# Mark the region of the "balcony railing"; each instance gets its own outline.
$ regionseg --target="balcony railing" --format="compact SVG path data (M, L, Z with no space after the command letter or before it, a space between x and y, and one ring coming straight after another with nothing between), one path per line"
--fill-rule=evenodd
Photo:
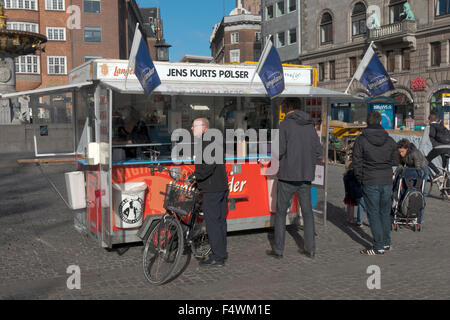
M403 35L409 33L416 31L416 22L408 20L402 22L390 24L369 30L369 38L372 39L390 38Z

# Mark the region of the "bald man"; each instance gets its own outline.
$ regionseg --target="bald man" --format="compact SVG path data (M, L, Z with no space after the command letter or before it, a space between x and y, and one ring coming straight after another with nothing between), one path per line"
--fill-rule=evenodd
M199 189L203 193L202 208L206 224L206 229L210 242L212 253L208 259L200 262L200 266L211 267L223 267L224 263L227 258L227 237L226 210L228 195L228 181L223 156L220 163L205 164L204 156L202 156L202 163L195 163L195 173L189 178L196 181ZM202 141L203 134L209 129L209 121L205 118L199 118L194 120L191 128L194 136L195 143L199 143L202 147L197 149L203 151L206 145ZM223 148L223 143L219 142L218 147ZM198 159L198 153L195 158Z

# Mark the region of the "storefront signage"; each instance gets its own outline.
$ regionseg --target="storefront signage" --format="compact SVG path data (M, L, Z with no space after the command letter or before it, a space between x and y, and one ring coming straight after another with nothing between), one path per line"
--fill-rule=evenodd
M179 63L161 63L155 62L155 65L162 82L177 82L230 83L249 84L255 71L256 66L249 66L209 65ZM96 64L96 73L94 77L99 80L124 80L127 73L127 63L119 62L107 62L99 60L91 62ZM307 67L303 68L294 68L284 67L284 75L286 84L299 85L312 85L312 68ZM130 70L128 77L129 80L136 79L135 74ZM259 75L255 75L254 84L260 83ZM71 81L75 80L73 76Z
M417 80L411 80L411 89L414 91L424 91L426 88L426 81L427 79L422 78L419 76L415 79Z
M450 107L450 93L443 93L442 96L442 106L446 107Z

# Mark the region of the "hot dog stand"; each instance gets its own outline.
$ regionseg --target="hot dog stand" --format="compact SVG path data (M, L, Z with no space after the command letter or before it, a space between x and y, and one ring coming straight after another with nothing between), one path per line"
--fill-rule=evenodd
M69 72L69 85L24 93L34 98L55 92L68 92L71 98L74 130L75 154L78 170L67 183L70 206L76 211L85 230L103 247L110 248L115 244L127 243L139 241L164 212L163 206L165 186L172 180L166 172L160 172L150 169L155 165L164 165L178 175L187 176L194 171L193 158L173 159L171 152L174 142L170 139L174 130L182 128L189 131L194 118L204 117L209 119L211 127L224 132L228 129L254 129L269 138L259 139L256 147L238 138L226 142L233 144L232 153L225 155L230 190L228 206L228 231L262 228L272 226L276 206L276 177L261 174L262 170L270 165L271 130L276 129L283 116L280 106L284 98L298 98L304 109L320 121L316 128L324 148L324 158L317 164L316 179L313 183L313 206L326 225L328 141L328 127L330 104L339 101L355 101L353 96L316 87L316 70L307 66L284 66L286 88L278 98L270 100L258 76L250 86L256 64L225 65L154 62L162 83L149 97L145 96L137 78L131 73L125 82L128 61L99 59L90 61ZM124 121L131 111L147 135L147 139L137 142L121 137L121 128L128 126ZM288 225L298 218L299 206L294 196L287 218ZM123 195L133 191L142 195L139 203L127 201Z

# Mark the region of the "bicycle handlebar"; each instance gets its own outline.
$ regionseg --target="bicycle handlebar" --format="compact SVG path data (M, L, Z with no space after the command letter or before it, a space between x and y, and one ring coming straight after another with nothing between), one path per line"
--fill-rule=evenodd
M186 175L184 174L177 177L178 176L174 176L174 173L168 168L160 164L156 165L150 165L149 167L152 173L156 170L159 172L167 171L171 179L172 179L176 182L180 182L183 183L188 182L188 179L183 179L180 177L186 178Z

